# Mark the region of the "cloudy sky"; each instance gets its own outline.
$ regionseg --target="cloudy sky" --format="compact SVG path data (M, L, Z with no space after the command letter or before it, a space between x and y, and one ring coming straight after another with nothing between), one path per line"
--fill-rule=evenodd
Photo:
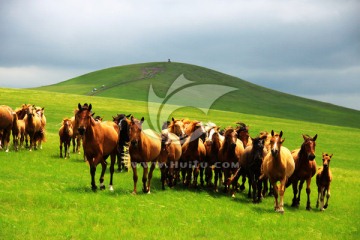
M284 92L360 110L360 0L251 0L230 0L226 1L214 0L158 0L150 1L130 0L126 1L118 0L12 0L0 2L0 87L30 87L46 85L62 81L93 71L109 67L145 62L173 60L208 67L260 85Z

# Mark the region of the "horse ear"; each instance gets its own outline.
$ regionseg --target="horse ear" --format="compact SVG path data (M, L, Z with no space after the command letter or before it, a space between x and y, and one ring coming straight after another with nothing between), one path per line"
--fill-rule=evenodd
M143 123L144 121L144 117L142 117L140 122Z
M78 103L78 109L81 111L82 108L80 103Z
M279 136L281 138L283 134L283 132L281 130Z
M274 131L272 129L271 134L273 137L274 135Z
M173 123L175 120L173 116L172 119Z
M131 116L131 122L134 122L134 116Z
M129 118L131 117L131 114L130 114L125 117Z
M330 157L331 159L333 155L334 154L332 154L328 156Z
M91 111L92 108L92 104L89 104L88 111Z
M313 137L313 141L316 141L318 135L317 134Z

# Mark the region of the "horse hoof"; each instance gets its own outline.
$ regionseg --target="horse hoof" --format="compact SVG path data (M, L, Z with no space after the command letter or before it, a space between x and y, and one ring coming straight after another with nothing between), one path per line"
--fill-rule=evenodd
M137 195L137 193L138 192L134 191L130 194L135 195Z
M114 191L114 189L112 185L110 185L109 188L110 191Z
M92 190L95 191L97 190L97 186L95 185L96 186L92 186Z
M311 211L313 209L310 207L306 207L306 210Z
M105 190L105 186L100 186L100 190Z

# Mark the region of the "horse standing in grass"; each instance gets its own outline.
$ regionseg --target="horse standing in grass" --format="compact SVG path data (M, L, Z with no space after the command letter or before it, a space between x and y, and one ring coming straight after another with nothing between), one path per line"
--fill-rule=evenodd
M249 134L249 125L248 127L245 123L239 122L238 121L236 129L238 139L242 142L244 149L248 146L252 146L252 140ZM242 192L245 188L245 185L247 173L247 171L245 167L243 167L239 169L239 173L242 178L240 189ZM249 190L250 192L250 189Z
M253 203L257 203L261 201L262 193L262 186L263 180L259 179L261 175L261 168L263 160L267 153L266 149L264 147L264 141L267 136L252 138L252 145L245 148L244 152L241 157L240 162L241 168L246 168L247 174L249 181L249 186L248 197L251 198L251 187L252 189L252 193Z
M0 139L0 149L4 148L7 153L9 150L9 146L11 131L13 127L14 119L13 111L9 106L1 105L0 108L0 131L2 131L2 135Z
M67 156L69 159L70 155L70 145L73 133L73 128L71 123L71 119L66 118L64 119L63 120L62 125L59 130L60 144L59 149L60 147L60 158L62 158L63 156L62 152L63 146L64 144L64 155L65 159Z
M230 127L226 129L225 128L224 139L222 146L219 151L219 158L222 164L222 169L224 173L224 179L226 180L225 185L225 191L228 192L230 187L227 180L229 179L236 173L240 166L240 158L244 151L243 143L237 138L237 133L235 129ZM238 177L232 181L232 191L231 193L232 197L235 197L235 192L237 185Z
M31 105L32 104L24 104L20 107L22 108L17 108L15 111L18 119L17 124L20 137L20 147L21 149L25 140L25 147L28 147L28 138L25 129L25 124L24 117L26 116L27 110Z
M128 145L129 141L129 135L128 130L129 132L130 118L131 114L127 115L123 114L117 114L117 116L113 118L113 122L117 124L119 127L120 132L118 142L118 153L117 158L118 170L119 172L124 171L122 170L128 171L128 166L125 165L124 158L125 152L124 148Z
M163 191L165 189L165 185L166 179L169 187L176 185L178 171L177 171L179 163L178 162L181 156L182 150L180 139L178 136L165 130L161 135L162 140L161 143L161 151L158 159L158 163L160 167L161 173L161 177L162 187Z
M306 181L307 204L306 207L307 210L311 210L310 202L310 198L311 188L310 190L312 176L313 177L316 172L315 151L316 144L317 134L313 138L307 135L303 135L304 142L302 144L300 149L293 150L292 153L295 163L295 168L294 172L288 180L287 186L292 185L294 197L293 196L292 205L294 207L298 207L300 203L300 197L302 188L305 181Z
M142 130L142 124L144 121L144 117L140 121L132 116L131 121L129 127L129 139L130 141L129 152L131 160L131 165L133 172L133 177L134 185L133 194L137 194L137 182L138 178L137 171L137 164L141 164L143 168L143 176L142 180L143 184L143 193L150 193L150 186L153 172L155 168L157 159L158 159L161 149L161 138L159 134L155 132L150 129ZM150 163L150 171L148 171L148 163Z
M181 167L183 184L186 186L190 185L192 174L193 176L193 186L197 187L197 179L200 171L200 176L201 186L204 183L203 178L203 167L200 166L205 162L206 150L202 139L205 135L205 130L201 122L197 121L193 121L188 124L186 131L188 136L182 146Z
M102 169L99 181L100 181L100 189L105 189L104 180L104 176L107 166L106 159L111 155L110 176L110 184L109 189L113 192L113 179L114 167L116 158L117 150L118 133L113 126L110 126L100 122L96 122L92 116L92 111L91 113L92 105L84 104L82 107L80 103L78 105L78 110L75 115L75 122L79 133L83 139L83 147L85 156L90 165L91 183L92 189L94 190L98 189L95 183L95 176L96 168L99 163L102 165Z
M41 119L38 114L37 114L34 106L28 106L26 115L24 118L26 135L28 135L30 140L30 144L29 149L31 152L33 148L37 150L37 141L42 141L40 140L44 138L44 133L42 127Z
M219 152L221 147L223 143L224 138L219 132L219 127L217 126L211 126L207 131L207 137L205 141L206 155L206 161L208 164L207 168L205 171L205 177L206 175L205 181L207 182L207 186L211 184L212 174L212 167L214 170L214 191L218 193L218 186L220 182L221 184L222 179L222 175L221 162L219 158Z
M320 210L323 211L328 207L328 201L330 197L330 184L332 180L332 174L329 167L331 158L332 158L333 154L329 155L328 153L323 153L322 156L323 165L322 167L318 169L316 177L316 182L318 189L318 197L316 206L318 209L319 205L319 199L320 201ZM324 200L326 194L326 202L324 206Z
M21 135L21 130L19 126L17 114L14 112L12 112L13 118L12 132L13 140L13 145L15 149L15 151L18 151L19 149L19 142Z
M286 147L282 146L283 142L286 140L281 138L283 133L281 130L280 134L276 134L272 130L271 135L272 137L270 141L270 152L268 152L264 159L262 167L263 175L259 178L261 179L265 176L268 178L274 189L275 207L275 211L282 213L284 213L284 207L283 209L284 201L285 185L288 178L293 174L295 167L295 163L290 151ZM277 184L278 180L280 183L280 190ZM278 195L280 195L280 205L278 199Z

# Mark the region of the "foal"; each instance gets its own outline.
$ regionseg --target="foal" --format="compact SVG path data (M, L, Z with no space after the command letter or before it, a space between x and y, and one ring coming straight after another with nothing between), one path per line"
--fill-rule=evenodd
M323 211L328 207L328 201L330 197L330 184L332 180L332 174L329 167L331 158L332 158L333 154L329 155L328 153L323 153L322 156L323 163L323 167L319 168L317 172L316 181L316 182L318 189L318 196L316 208L317 207L318 209L319 205L319 199L320 201L320 210ZM326 202L324 206L324 201L325 195L326 193Z
M64 157L63 156L62 152L63 146L64 144L64 156L69 158L70 149L70 145L73 134L72 128L71 119L66 118L64 119L63 120L62 125L59 130L60 144L59 149L60 147L60 158Z

